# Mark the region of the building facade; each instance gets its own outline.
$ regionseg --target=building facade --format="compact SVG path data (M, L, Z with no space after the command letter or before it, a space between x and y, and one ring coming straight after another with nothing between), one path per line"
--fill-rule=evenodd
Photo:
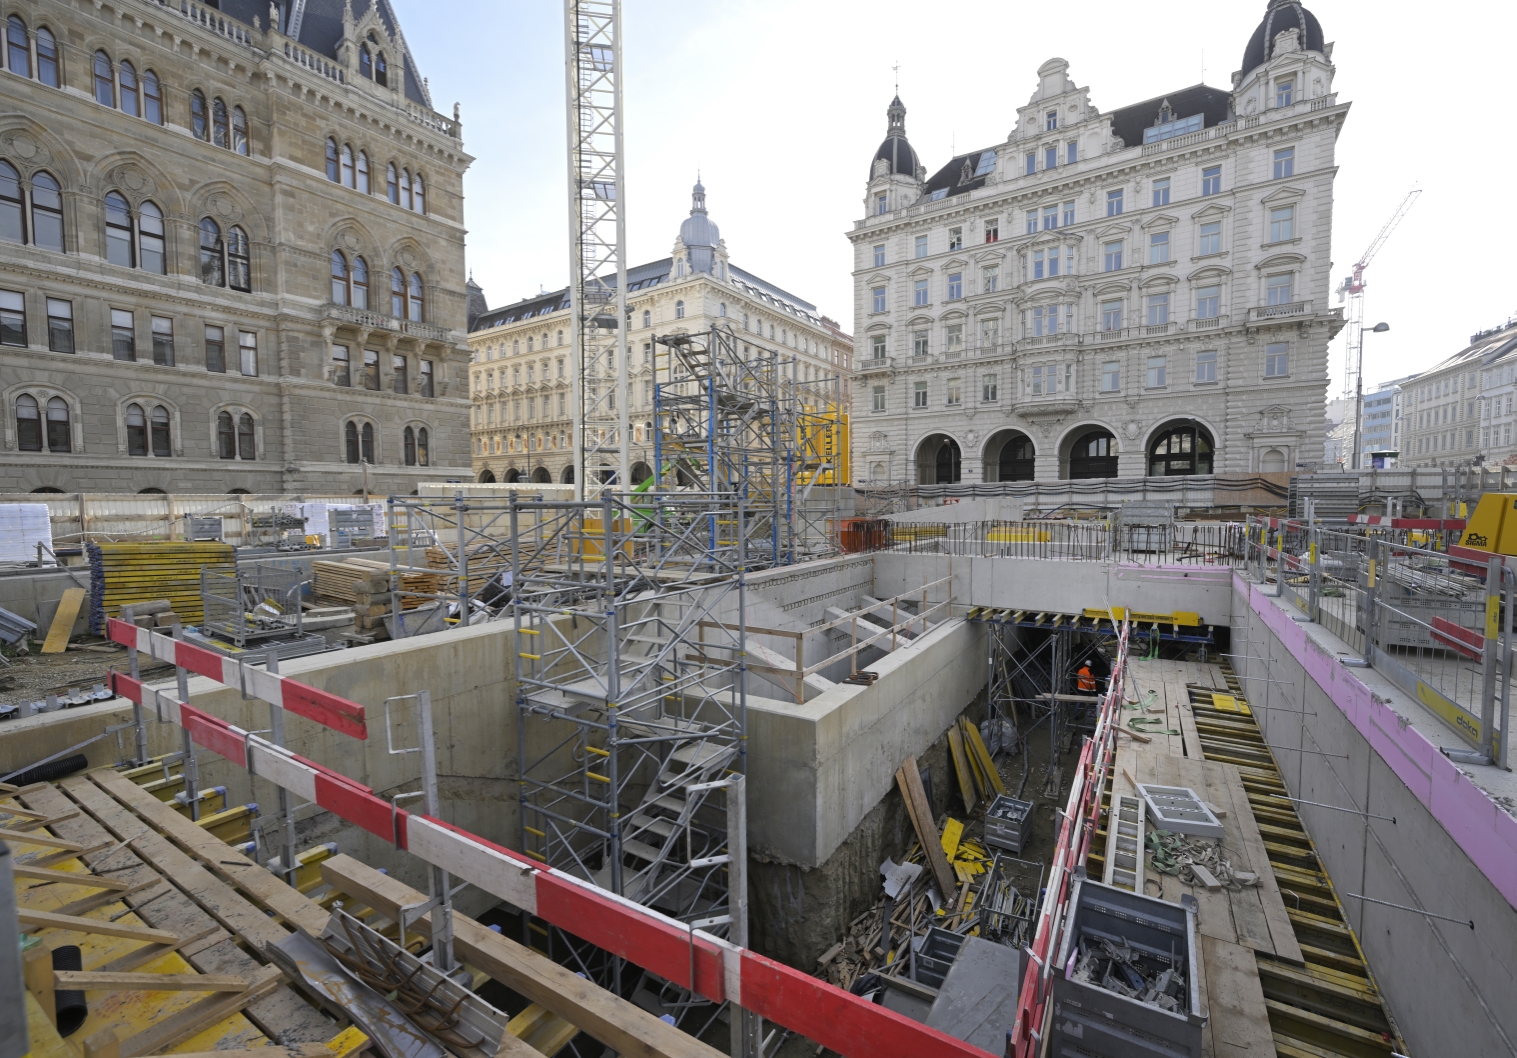
M1419 467L1455 466L1501 463L1517 453L1517 440L1512 437L1517 416L1513 410L1514 381L1517 377L1517 320L1473 335L1469 346L1416 377L1405 387L1404 438L1400 465Z
M1403 388L1419 376L1411 375L1379 384L1374 391L1363 395L1363 422L1360 432L1360 467L1364 468L1394 466L1400 450Z
M654 336L725 326L754 343L779 350L788 377L849 397L853 341L835 322L819 314L815 306L731 263L727 247L705 207L705 187L695 184L690 215L682 224L669 258L627 269L629 392L625 394L633 436L629 461L633 484L641 483L653 471ZM571 373L576 369L570 344L570 294L567 287L477 314L470 327L473 464L478 481L572 482L573 460ZM616 378L586 379L587 386L615 386Z
M468 164L457 118L436 113L387 0L307 0L293 5L224 0L216 7L123 0L91 5L32 0L0 5L0 287L0 391L5 421L0 489L18 491L338 492L415 490L418 480L469 474L462 175Z
M854 481L927 483L1280 471L1323 459L1327 344L1343 319L1328 307L1334 144L1348 110L1332 92L1331 50L1316 19L1293 0L1272 0L1229 91L1198 85L1111 112L1099 112L1059 58L1038 69L1039 85L1004 143L955 157L929 178L908 142L899 98L889 107L887 137L872 161L863 217L850 233L855 255L855 334L859 345L853 413Z

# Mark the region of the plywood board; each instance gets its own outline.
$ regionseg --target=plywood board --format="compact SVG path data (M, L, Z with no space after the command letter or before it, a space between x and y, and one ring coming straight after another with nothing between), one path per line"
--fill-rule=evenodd
M1273 1058L1276 1052L1254 953L1248 948L1203 936L1199 941L1206 982L1206 1000L1209 1019L1203 1034L1203 1054L1221 1058Z
M63 653L66 649L71 633L86 595L84 588L73 587L65 590L58 606L41 650L43 654Z

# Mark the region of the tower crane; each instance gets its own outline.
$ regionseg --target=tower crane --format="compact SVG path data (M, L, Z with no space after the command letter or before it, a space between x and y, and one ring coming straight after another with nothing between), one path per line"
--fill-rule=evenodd
M1410 209L1422 190L1414 186L1354 265L1351 275L1344 278L1337 290L1339 302L1349 301L1345 355L1345 397L1352 395L1354 399L1354 424L1351 468L1359 470L1361 461L1360 442L1363 400L1362 387L1362 348L1364 309L1365 270Z

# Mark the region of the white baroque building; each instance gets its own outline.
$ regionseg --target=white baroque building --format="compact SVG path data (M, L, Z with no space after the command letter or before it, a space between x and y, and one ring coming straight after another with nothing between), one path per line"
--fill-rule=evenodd
M1332 92L1331 50L1315 17L1293 0L1272 0L1228 92L1200 84L1103 114L1058 57L1040 66L1038 86L1003 143L955 157L929 178L906 138L902 101L891 101L886 138L872 161L863 217L853 228L857 358L852 420L854 482L985 482L1180 474L1281 472L1323 459L1327 345L1344 321L1328 304L1335 142L1349 109Z

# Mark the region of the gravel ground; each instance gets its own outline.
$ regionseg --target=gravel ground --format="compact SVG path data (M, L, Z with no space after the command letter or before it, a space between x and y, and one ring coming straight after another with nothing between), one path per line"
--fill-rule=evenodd
M108 670L112 667L125 671L129 666L126 649L92 637L73 642L63 654L40 655L40 644L34 644L28 654L14 655L9 648L4 652L10 667L0 666L0 704L12 704L43 699L48 693L65 693L71 688L91 689L96 683L106 683ZM141 670L146 673L159 669L171 671L173 667L159 663Z

